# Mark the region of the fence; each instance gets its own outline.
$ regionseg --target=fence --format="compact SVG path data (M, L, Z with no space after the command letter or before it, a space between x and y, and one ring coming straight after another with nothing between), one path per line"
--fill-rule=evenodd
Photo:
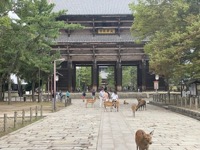
M25 101L23 102L28 101L34 101L32 99L32 95L30 94L26 94L22 97L18 96L15 96L17 95L11 96L11 101ZM46 102L51 100L51 95L47 93L43 93L41 96L41 100ZM38 98L38 94L34 94L35 96L35 100L37 101L39 97ZM7 95L4 99L4 101L8 101L8 97Z
M179 106L182 107L186 107L192 109L196 109L200 108L200 100L199 96L195 97L193 97L189 95L185 97L181 97L181 94L179 93L173 93L169 95L170 94L164 93L157 93L153 94L153 101L162 103L166 104Z
M25 125L30 123L43 117L43 106L41 105L40 107L36 106L35 107L35 108L30 107L30 109L29 110L15 111L14 114L4 114L4 116L0 118L0 135L4 135L4 134L12 131L21 127L25 126Z

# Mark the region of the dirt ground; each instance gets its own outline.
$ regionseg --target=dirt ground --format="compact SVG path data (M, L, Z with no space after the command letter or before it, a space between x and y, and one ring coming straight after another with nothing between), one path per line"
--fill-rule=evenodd
M5 102L0 102L0 137L5 135L20 128L29 124L41 118L41 107L42 109L42 117L46 116L51 113L52 113L52 108L53 104L52 101L44 102L39 102L41 103L36 102L32 102L28 101L29 102L17 101L12 101L9 105L7 101ZM64 108L65 108L65 103L61 102L56 102L56 111L58 111ZM5 133L5 127L4 129L5 124L4 115L5 113L7 117L6 125L6 127L7 131ZM14 127L14 118L15 114L17 114L16 125L16 127ZM23 113L24 115L24 124L22 124L22 123ZM36 120L36 111L38 116ZM32 115L30 115L31 113L30 109L31 111L32 109ZM32 121L30 121L30 118L32 118ZM16 112L18 113L15 113Z
M41 107L42 104L43 114L46 115L50 113L52 113L52 103L51 101L47 102L39 102L41 103L35 102L30 102L16 101L12 101L11 104L8 104L8 102L0 102L0 117L3 117L5 113L9 115L14 114L15 111L20 112L22 112L22 110L29 111L30 111L30 107L31 108L34 110L36 107L37 105L39 111ZM59 110L65 108L64 103L58 102L56 102L56 110Z

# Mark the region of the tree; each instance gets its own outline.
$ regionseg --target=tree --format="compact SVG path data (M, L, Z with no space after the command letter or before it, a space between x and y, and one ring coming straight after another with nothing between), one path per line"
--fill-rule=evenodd
M132 9L134 17L134 22L132 26L131 31L134 36L138 37L139 41L143 40L145 38L149 40L144 47L145 52L149 55L150 59L150 70L155 73L165 77L167 84L171 80L175 81L180 80L189 76L195 78L200 76L199 47L200 47L199 38L200 32L199 28L200 20L199 5L200 5L198 0L194 0L190 1L184 0L139 0L139 4L131 4L130 7Z
M23 68L19 74L22 74L25 79L33 83L32 88L32 96L34 100L35 82L40 81L38 80L39 74L39 69L42 74L40 75L45 75L47 80L47 75L52 73L53 69L53 65L48 65L52 63L51 62L60 57L59 52L55 53L51 53L51 45L53 45L53 41L59 34L59 29L75 29L80 28L80 25L67 24L63 21L59 21L56 19L67 12L63 11L59 11L58 13L52 12L53 8L54 8L54 4L48 4L47 0L19 0L19 8L17 12L21 18L20 23L23 24L25 23L24 30L26 30L29 36L28 39L29 42L23 54L25 54L21 58L21 65ZM25 72L32 72L32 77L31 75Z
M122 73L122 87L128 87L132 89L136 89L137 85L137 67L131 66L123 66L122 71L123 75Z
M19 76L27 81L32 81L33 84L38 81L39 71L40 69L42 75L46 76L53 73L53 65L50 65L52 61L60 57L59 52L53 53L51 51L51 46L54 40L59 34L59 29L76 29L82 27L79 25L67 24L63 21L57 21L57 18L67 13L65 11L61 11L56 13L52 11L54 7L54 4L48 4L47 0L18 0L17 3L14 3L11 8L5 9L5 13L0 14L6 14L7 10L11 9L18 15L20 19L13 21L8 24L4 18L4 21L1 17L0 23L7 25L5 29L0 30L1 37L4 37L0 41L0 49L2 58L0 62L0 84L5 78L5 77L10 75L10 73L17 73ZM34 88L33 93L34 96Z
M84 66L77 68L76 81L76 87L78 87L81 89L79 90L86 91L88 86L89 87L90 87L92 83L91 78L91 67L82 67Z
M107 74L107 80L106 78L107 82L107 86L110 88L115 90L115 81L114 68L113 66L107 66L106 72Z
M1 3L0 7L4 6L4 10L3 8L0 13L1 14L0 21L0 37L1 35L0 44L0 54L1 52L0 61L0 100L3 100L2 85L5 84L6 80L8 81L8 85L9 87L8 91L10 91L11 86L10 85L11 83L10 78L10 74L15 71L17 65L18 59L21 53L21 49L23 48L23 42L22 41L25 40L24 35L24 33L20 28L14 21L15 20L11 19L7 16L10 9L11 11L14 6L14 3L8 1L6 2L3 1L3 3ZM10 103L10 92L8 93L9 101Z

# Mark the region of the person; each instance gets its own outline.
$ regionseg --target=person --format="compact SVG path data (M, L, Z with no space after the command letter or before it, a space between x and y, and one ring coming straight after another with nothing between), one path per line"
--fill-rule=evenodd
M82 95L83 103L85 100L86 93L87 92L83 91Z
M92 98L95 99L95 93L96 93L94 89L92 91Z
M70 94L68 90L66 93L67 100L70 96Z
M104 101L109 101L110 97L110 95L108 91L106 90L105 90L103 98Z
M107 86L105 86L104 91L107 91Z
M117 103L116 103L118 100L118 96L117 91L114 91L111 96L113 105L116 109Z
M99 93L99 101L100 99L99 105L101 109L103 101L104 95L104 88L102 87L100 92Z
M59 94L59 98L61 102L62 100L62 91L60 89Z
M117 91L114 91L111 96L112 101L115 102L117 101L119 97L118 96Z

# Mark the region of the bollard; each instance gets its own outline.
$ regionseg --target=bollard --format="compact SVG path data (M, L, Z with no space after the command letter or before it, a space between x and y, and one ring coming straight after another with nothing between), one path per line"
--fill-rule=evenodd
M4 114L4 132L7 132L7 114Z
M190 108L192 108L192 99L193 98L189 97L190 104Z
M195 108L197 111L198 107L198 99L199 98L195 97Z
M187 99L188 98L184 97L185 105L186 108L187 106Z
M43 106L41 105L40 115L42 118L43 114Z
M24 125L25 117L25 110L22 110L22 125Z
M35 110L35 119L37 119L38 115L38 107L36 105Z
M30 108L30 121L32 121L32 108Z
M14 112L14 128L16 128L17 124L17 112Z

